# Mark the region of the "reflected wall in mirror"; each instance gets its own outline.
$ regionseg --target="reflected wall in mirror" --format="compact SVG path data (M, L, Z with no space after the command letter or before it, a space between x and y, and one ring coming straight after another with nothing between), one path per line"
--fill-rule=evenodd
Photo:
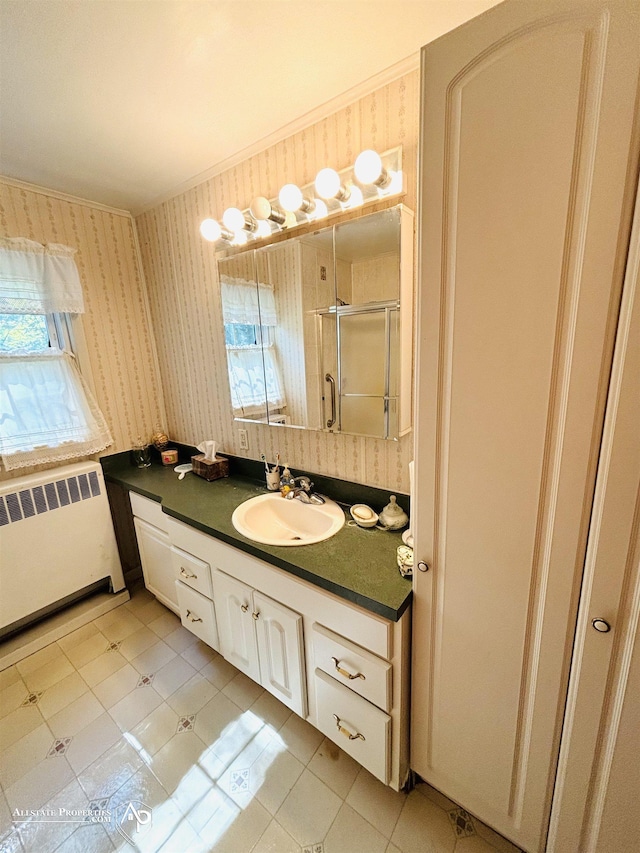
M411 369L413 294L413 215L400 204L341 224L222 259L218 263L232 408L237 419L385 438L397 438L411 428Z

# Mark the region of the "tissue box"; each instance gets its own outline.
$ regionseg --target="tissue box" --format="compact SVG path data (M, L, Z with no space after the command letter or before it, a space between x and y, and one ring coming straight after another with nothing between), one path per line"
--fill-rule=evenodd
M205 460L204 454L199 454L191 457L193 469L193 473L209 481L212 481L220 478L229 476L229 464L228 459L221 457L216 457L214 461Z

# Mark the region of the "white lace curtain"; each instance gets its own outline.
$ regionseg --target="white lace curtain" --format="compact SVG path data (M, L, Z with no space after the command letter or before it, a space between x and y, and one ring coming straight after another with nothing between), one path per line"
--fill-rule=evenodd
M74 259L75 249L59 244L44 245L24 238L2 238L0 242L0 313L15 314L84 313L83 295L77 268Z
M0 352L0 455L7 470L39 464L62 461L99 452L113 443L107 424L71 354L48 347L40 352ZM0 315L82 313L84 309L82 290L72 248L55 244L44 245L20 238L0 239Z
M274 290L271 285L222 275L221 280L221 294L224 323L273 326L277 325L277 319Z

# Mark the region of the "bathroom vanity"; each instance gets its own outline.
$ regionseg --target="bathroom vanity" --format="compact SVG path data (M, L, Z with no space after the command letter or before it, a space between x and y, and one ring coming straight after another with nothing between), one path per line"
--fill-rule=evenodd
M408 775L408 737L409 661L411 584L398 573L395 548L401 543L400 534L346 526L325 542L295 547L258 545L237 533L230 522L234 508L265 490L250 480L233 477L208 483L190 474L180 483L172 470L158 466L139 471L126 464L106 466L105 477L129 490L145 583L157 598L179 615L184 626L338 745L385 784L400 790Z

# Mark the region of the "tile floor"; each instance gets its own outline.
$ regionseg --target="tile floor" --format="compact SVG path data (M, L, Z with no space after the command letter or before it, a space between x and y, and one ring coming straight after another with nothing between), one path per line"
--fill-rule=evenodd
M381 784L332 743L183 628L177 618L142 588L126 603L0 673L0 853L101 853L115 850L172 853L493 853L513 853L517 849L423 783L409 794L397 793ZM130 844L119 826L136 842Z

